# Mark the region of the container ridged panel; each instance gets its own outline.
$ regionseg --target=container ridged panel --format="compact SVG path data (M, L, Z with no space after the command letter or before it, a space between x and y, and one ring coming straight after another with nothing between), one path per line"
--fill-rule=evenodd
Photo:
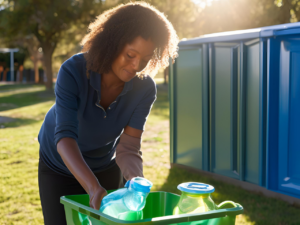
M259 103L260 89L259 91L260 83L260 48L259 43L256 44L252 45L247 48L247 62L246 66L247 70L246 75L246 123L245 130L246 128L245 159L245 180L252 183L259 184L259 134Z
M202 49L196 49L194 50L181 50L179 53L179 57L177 62L176 83L176 117L175 121L177 124L176 128L177 134L176 133L177 140L175 140L176 146L176 163L193 167L198 169L202 169L202 58L201 60L202 53Z
M299 130L300 126L300 64L299 66L300 58L300 52L291 52L291 78L290 89L291 87L290 96L290 115L289 138L289 164L288 162L289 167L288 172L289 170L288 176L300 180L300 166L299 162L300 156L300 134ZM300 188L298 188L299 192L300 192Z
M214 113L213 118L215 126L213 127L214 133L214 146L213 153L214 159L211 159L215 162L213 164L214 166L213 170L217 173L224 174L228 172L231 168L231 145L230 141L231 119L231 57L231 48L215 47L215 59L214 66L215 64L214 85L214 94L213 92L214 100Z
M299 40L286 40L281 42L280 61L280 86L279 115L279 147L278 155L279 160L278 164L279 168L278 173L278 189L295 195L300 195L300 166L299 162L300 154L299 148L300 144L300 137L299 133L300 121L300 77L300 67L299 63L300 57L300 47Z

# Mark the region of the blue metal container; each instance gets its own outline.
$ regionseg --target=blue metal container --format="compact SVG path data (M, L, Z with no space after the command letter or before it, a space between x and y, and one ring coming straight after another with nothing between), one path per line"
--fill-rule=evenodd
M202 37L181 41L179 45L179 57L170 70L170 90L171 162L215 173L259 185L268 189L300 198L300 163L296 163L300 160L300 116L300 23L287 24L241 31L228 32L202 36Z

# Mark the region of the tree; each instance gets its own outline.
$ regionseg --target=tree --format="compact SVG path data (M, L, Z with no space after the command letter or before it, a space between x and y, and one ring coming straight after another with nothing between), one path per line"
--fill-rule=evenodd
M214 0L210 5L202 9L198 16L197 20L199 25L197 31L199 32L194 36L198 36L204 34L227 31L254 28L299 21L300 17L300 0L274 0L250 0ZM196 22L195 26L197 26Z
M52 81L53 77L52 68L52 55L58 43L62 37L61 34L75 24L87 24L97 15L98 15L102 5L102 1L98 0L62 0L58 1L44 0L8 0L2 4L2 9L0 15L0 32L8 37L14 38L12 37L19 35L29 36L32 35L38 40L43 52L43 59L47 77L46 86L47 89L52 89Z
M282 9L280 10L282 16L281 18L283 19L282 23L291 22L296 22L300 21L300 0L275 0L275 5Z

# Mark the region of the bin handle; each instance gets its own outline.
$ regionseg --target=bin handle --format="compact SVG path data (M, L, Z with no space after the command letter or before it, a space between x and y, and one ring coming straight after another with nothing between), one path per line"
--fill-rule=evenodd
M224 206L229 205L234 206L232 207L237 207L237 204L235 202L231 201L225 201L223 202L218 205L217 206L218 209L222 209Z

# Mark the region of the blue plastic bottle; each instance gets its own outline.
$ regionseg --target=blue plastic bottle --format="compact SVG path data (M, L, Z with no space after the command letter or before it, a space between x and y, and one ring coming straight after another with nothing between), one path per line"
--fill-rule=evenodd
M147 197L153 184L149 180L139 177L137 177L132 179L125 184L125 188L120 189L111 193L104 197L101 203L100 210L102 212L115 218L126 220L138 220L143 219L143 214L142 210L145 205Z

